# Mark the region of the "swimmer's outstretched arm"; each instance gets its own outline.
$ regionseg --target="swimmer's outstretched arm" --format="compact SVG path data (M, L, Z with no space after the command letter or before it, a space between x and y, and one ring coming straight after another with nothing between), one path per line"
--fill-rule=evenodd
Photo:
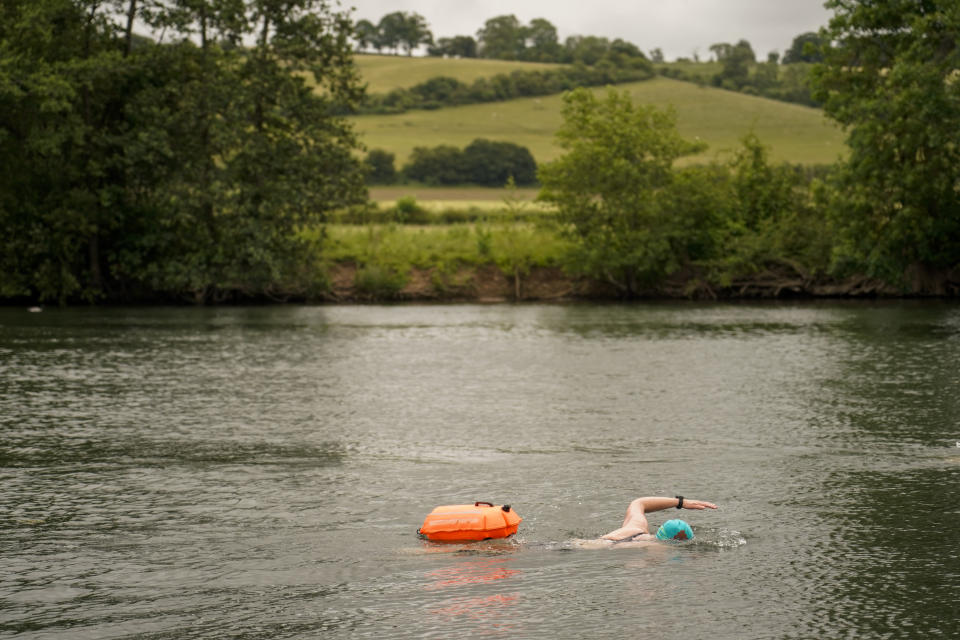
M602 539L615 540L626 539L641 534L649 534L648 524L644 513L678 507L680 500L675 497L643 497L633 500L627 510L623 525L619 528L601 537ZM684 498L681 509L692 509L697 510L718 508L715 504L705 501Z

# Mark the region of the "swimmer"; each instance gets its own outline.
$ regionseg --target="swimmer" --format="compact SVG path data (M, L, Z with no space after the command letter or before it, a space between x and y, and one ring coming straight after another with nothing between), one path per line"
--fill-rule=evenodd
M644 497L633 500L628 507L625 518L621 527L602 536L598 540L599 546L630 544L632 546L644 546L657 540L666 541L684 541L693 539L692 529L685 521L678 519L669 520L659 527L655 535L650 534L646 514L671 508L700 510L718 508L715 504L704 501L687 499L681 496L671 497Z

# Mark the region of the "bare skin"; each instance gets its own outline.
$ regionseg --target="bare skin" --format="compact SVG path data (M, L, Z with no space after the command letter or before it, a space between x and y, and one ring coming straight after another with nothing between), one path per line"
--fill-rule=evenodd
M627 510L625 518L621 527L600 537L600 540L606 540L614 542L625 540L637 541L654 540L655 536L649 532L649 526L645 514L648 513L677 507L679 502L678 498L672 497L642 497L632 501ZM718 508L715 504L705 501L683 498L682 509L700 510Z

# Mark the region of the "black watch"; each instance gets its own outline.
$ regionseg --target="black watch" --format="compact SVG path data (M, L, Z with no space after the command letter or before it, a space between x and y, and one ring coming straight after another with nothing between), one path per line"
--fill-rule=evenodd
M678 496L674 496L678 499L678 504L676 507L678 510L683 508L683 504L684 498L683 496L677 495Z

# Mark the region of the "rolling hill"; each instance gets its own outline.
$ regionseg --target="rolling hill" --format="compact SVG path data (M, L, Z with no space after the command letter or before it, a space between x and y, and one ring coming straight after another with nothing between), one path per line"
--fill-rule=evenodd
M415 57L384 55L360 54L353 57L355 61L369 93L385 93L397 88L411 87L437 76L453 77L467 85L480 77L490 77L502 73L509 73L516 70L531 70L554 69L561 65L545 63L510 61L485 59L447 59L435 57Z
M825 118L820 110L665 78L658 77L650 81L620 85L616 89L629 91L634 101L676 108L680 133L691 139L699 138L710 146L704 153L684 160L689 163L727 157L738 146L740 138L752 130L770 150L773 160L807 165L831 163L845 153L843 132ZM549 96L390 115L366 115L351 117L366 147L383 149L395 154L398 167L403 165L414 147L447 144L463 147L476 138L510 141L528 147L538 162L543 163L556 157L563 151L554 144L554 134L561 122L561 96ZM411 86L436 75L447 75L469 83L475 78L522 68L548 68L552 65L484 60L458 60L365 55L355 58L372 91L382 91L390 87Z

